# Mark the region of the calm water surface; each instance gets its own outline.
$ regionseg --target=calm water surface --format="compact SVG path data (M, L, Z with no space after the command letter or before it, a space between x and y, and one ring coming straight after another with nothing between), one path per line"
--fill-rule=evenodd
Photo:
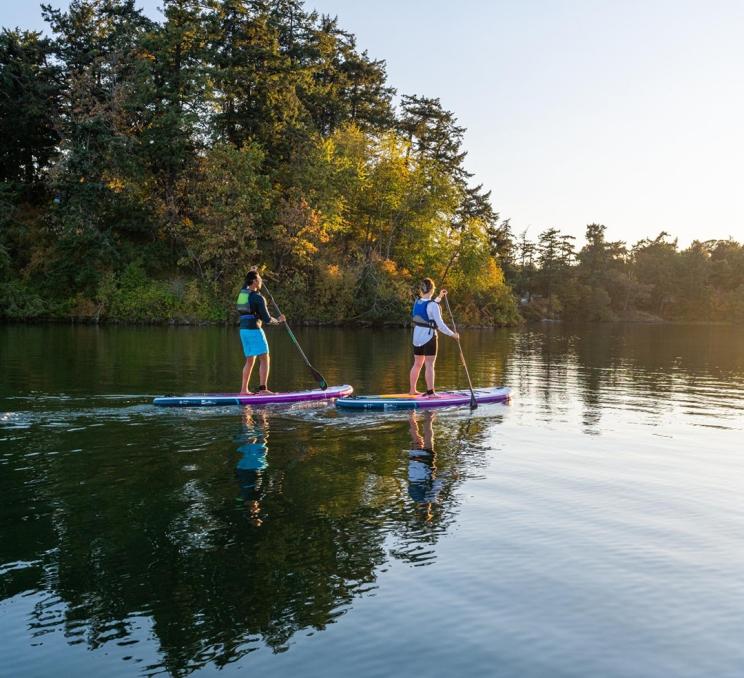
M476 384L512 386L512 403L425 413L339 413L331 406L158 410L148 403L155 394L236 390L242 360L236 331L214 328L0 327L0 676L144 675L369 676L743 676L744 665L744 328L614 325L465 332L464 347ZM405 389L409 364L408 331L300 329L297 335L330 383L352 383L360 393ZM301 363L282 331L271 330L274 389L310 388ZM453 342L443 339L438 368L439 388L465 384Z

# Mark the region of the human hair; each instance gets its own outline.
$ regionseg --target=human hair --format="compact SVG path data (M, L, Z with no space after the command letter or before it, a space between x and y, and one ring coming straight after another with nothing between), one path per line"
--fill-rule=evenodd
M247 273L244 281L243 288L248 288L255 281L259 274L256 270L252 270Z
M426 294L435 290L435 283L431 278L427 277L423 278L419 284L419 288L422 293Z

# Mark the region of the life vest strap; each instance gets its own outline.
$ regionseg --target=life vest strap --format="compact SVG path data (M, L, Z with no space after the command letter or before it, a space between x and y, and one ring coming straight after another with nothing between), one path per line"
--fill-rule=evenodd
M412 323L414 326L423 327L431 329L436 329L437 326L435 321L431 320L425 322L414 319L413 318Z

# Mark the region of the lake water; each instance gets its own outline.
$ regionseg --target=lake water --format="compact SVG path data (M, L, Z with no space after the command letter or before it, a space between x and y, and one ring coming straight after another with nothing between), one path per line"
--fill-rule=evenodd
M298 676L744 676L744 328L652 325L548 326L515 330L466 330L463 345L476 385L508 384L513 390L512 403L423 413L338 413L332 405L166 410L149 405L154 394L237 390L242 360L236 329L33 326L0 326L0 676L143 675ZM329 383L353 383L358 393L405 390L410 359L407 330L297 329L298 338ZM275 327L269 334L274 360L270 386L281 390L313 387L284 331ZM437 387L465 386L453 341L441 338Z

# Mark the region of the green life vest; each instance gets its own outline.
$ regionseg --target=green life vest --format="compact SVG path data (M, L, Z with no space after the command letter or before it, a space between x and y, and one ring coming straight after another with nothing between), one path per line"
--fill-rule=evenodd
M250 304L250 298L251 290L244 288L240 290L240 291L236 301L236 308L241 317L255 318L256 316Z

